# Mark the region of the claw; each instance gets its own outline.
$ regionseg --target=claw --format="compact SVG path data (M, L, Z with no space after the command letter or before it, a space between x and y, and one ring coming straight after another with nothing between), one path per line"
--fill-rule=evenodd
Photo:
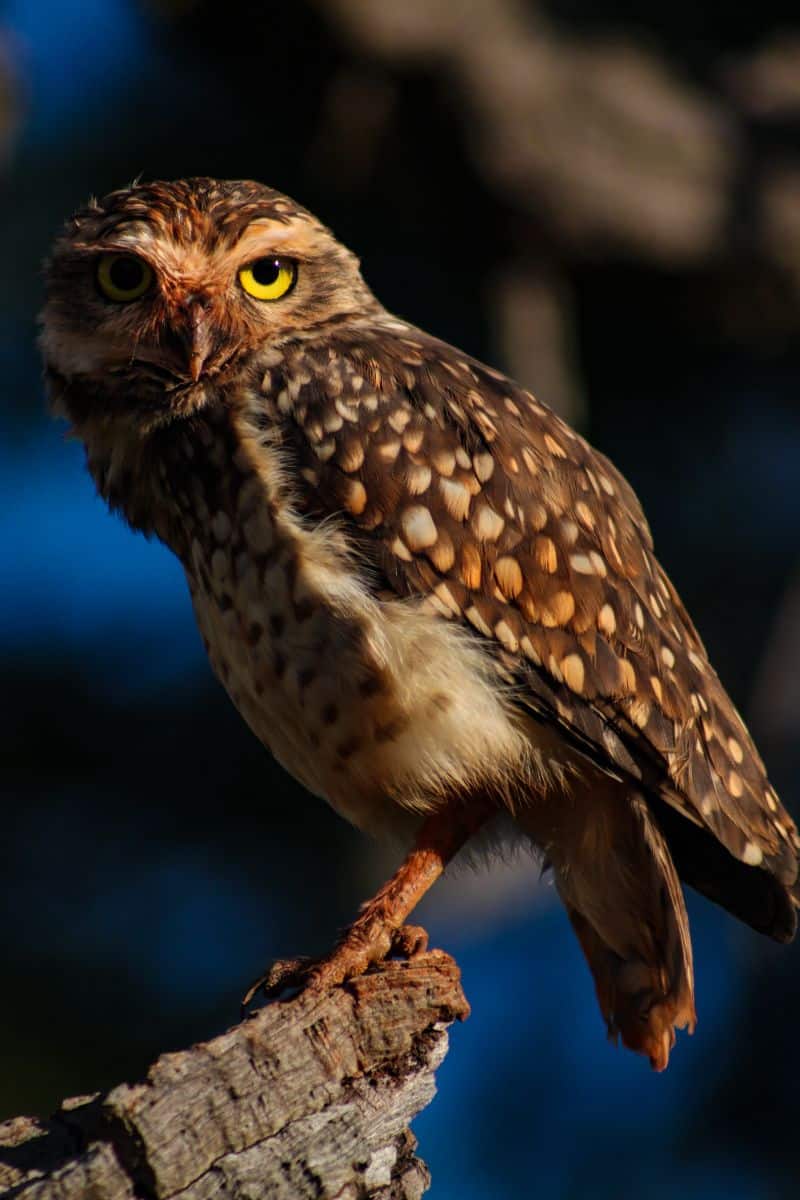
M350 929L331 953L319 959L299 957L274 961L266 972L251 984L240 1002L243 1016L255 996L261 992L267 1001L276 999L285 990L294 988L304 990L311 988L321 991L362 975L372 966L395 954L410 959L427 952L428 934L420 926L404 925L394 930L386 928L373 929L370 936L365 938L363 931L355 927Z
M419 926L403 925L393 933L390 953L397 954L409 959L425 953L428 947L429 937L425 929Z
M283 991L293 988L300 988L307 982L309 974L316 962L308 956L300 956L293 958L275 960L266 972L250 984L241 1000L242 1017L258 992L263 991L264 1000L276 999Z

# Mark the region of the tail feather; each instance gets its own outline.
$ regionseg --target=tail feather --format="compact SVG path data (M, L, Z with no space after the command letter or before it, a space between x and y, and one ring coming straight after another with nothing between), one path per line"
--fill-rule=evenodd
M675 1028L687 1027L693 1033L696 1020L692 993L684 987L675 988L663 966L651 965L640 959L625 960L611 949L581 913L567 904L567 912L593 975L599 1005L606 1022L609 1038L616 1042L619 1037L628 1049L647 1055L654 1070L661 1071L668 1065L670 1053L675 1043Z
M654 1070L664 1070L675 1042L675 1028L687 1028L691 1034L696 1024L691 943L684 899L666 842L654 823L642 798L631 798L631 813L642 831L642 855L648 862L651 886L648 905L637 913L640 928L622 952L607 941L609 930L600 931L575 907L560 886L569 916L594 977L597 996L611 1039L620 1038L627 1048L648 1056Z
M696 1022L691 940L682 888L665 838L644 798L621 788L610 788L600 796L596 790L573 806L568 817L550 817L547 839L542 837L541 820L533 834L552 863L557 887L594 978L598 1001L611 1038L620 1038L626 1047L647 1055L654 1069L661 1071L667 1066L677 1027L693 1031Z

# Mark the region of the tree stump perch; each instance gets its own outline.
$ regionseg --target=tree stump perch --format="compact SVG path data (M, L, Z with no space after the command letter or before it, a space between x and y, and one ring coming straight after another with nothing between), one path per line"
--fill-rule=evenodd
M222 1035L185 1051L161 1055L142 1082L118 1085L105 1094L69 1099L47 1122L20 1116L0 1126L0 1196L17 1200L166 1200L179 1194L182 1200L263 1200L275 1198L335 1197L339 1200L415 1200L427 1189L430 1174L414 1153L416 1142L407 1125L435 1095L434 1073L448 1051L448 1025L469 1015L457 966L449 956L435 950L407 962L389 961L370 973L318 997L302 994L262 1009Z

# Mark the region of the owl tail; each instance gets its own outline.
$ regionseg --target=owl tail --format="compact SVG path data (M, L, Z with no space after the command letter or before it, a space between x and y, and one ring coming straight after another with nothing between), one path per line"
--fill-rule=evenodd
M675 1028L695 1027L692 951L682 888L666 842L644 798L611 781L580 794L528 810L522 821L553 867L556 885L594 977L599 1004L612 1039L620 1038L626 1047L647 1055L654 1070L664 1070L675 1041Z
M627 810L615 824L616 837L608 849L608 860L597 862L594 884L581 868L556 873L557 886L594 978L599 1003L612 1040L619 1036L626 1047L647 1055L654 1070L664 1070L675 1042L675 1029L687 1027L691 1034L696 1026L691 943L683 892L665 840L642 796L627 796ZM594 886L606 892L601 902L593 893Z

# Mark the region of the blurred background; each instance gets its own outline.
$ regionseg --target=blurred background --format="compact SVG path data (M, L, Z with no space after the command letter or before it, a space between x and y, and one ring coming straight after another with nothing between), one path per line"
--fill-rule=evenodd
M138 1077L156 1054L209 1036L236 1021L241 990L273 955L321 951L397 861L298 790L268 759L209 674L177 562L109 517L84 472L81 453L46 416L35 343L41 261L61 221L82 202L133 179L199 174L258 178L299 198L361 255L366 277L388 307L519 378L609 453L641 494L663 560L697 622L721 676L751 723L779 791L800 815L800 23L788 0L733 7L595 0L296 0L294 4L225 0L9 0L0 6L0 345L5 383L0 408L0 791L0 1116L50 1112L60 1098ZM437 1200L518 1197L797 1198L800 1171L795 1109L800 1062L800 949L774 946L692 897L700 1028L680 1041L666 1076L606 1042L589 975L551 887L523 860L445 881L423 906L432 941L457 955L473 1010L439 1074L439 1097L415 1124Z

